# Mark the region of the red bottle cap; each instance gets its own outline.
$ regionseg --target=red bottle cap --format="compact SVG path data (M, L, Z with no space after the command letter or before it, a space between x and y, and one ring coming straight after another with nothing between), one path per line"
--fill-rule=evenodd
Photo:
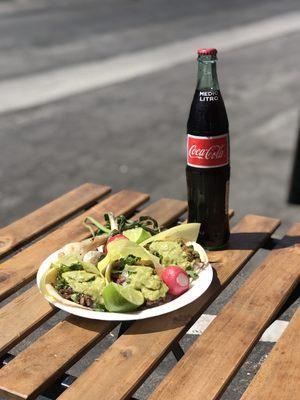
M213 48L199 48L197 52L199 56L200 55L216 55L217 53L217 49Z

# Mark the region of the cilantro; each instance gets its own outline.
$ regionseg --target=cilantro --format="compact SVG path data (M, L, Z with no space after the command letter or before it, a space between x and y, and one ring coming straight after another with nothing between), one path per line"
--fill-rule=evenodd
M192 278L193 280L198 278L199 274L190 264L185 270L188 276Z
M135 265L142 259L139 257L137 257L133 255L129 255L125 258L121 258L119 262L120 266L119 265L120 269L124 269L125 265Z
M68 283L64 280L60 274L59 274L57 278L56 282L54 286L54 288L58 291L62 289L66 289L64 288L68 287Z
M93 304L92 308L94 311L98 311L105 312L106 310L104 306L105 305L100 304L99 302L95 301Z
M158 258L159 258L160 263L162 263L163 257L158 251L154 250L155 251L151 251L152 254Z
M188 276L192 278L193 280L198 278L198 273L193 270L187 270L186 272Z
M61 264L60 269L60 273L68 272L69 271L82 270L83 268L82 264L79 262L77 263L73 263L69 265Z
M57 291L64 289L69 286L69 285L62 276L63 273L66 272L70 271L81 270L83 269L82 265L78 262L79 263L73 263L69 265L64 264L60 264L60 265L57 277L56 282L54 286Z

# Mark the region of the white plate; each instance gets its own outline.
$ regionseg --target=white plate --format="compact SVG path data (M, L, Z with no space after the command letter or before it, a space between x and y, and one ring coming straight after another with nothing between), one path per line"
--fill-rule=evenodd
M104 312L94 311L72 306L69 306L56 301L50 301L54 306L67 312L81 317L100 320L117 321L124 321L139 320L154 317L174 311L185 306L199 298L209 287L213 278L213 269L209 263L206 268L200 272L199 276L196 280L192 282L191 287L188 291L175 299L165 304L139 311L123 313ZM52 262L56 261L58 253L62 250L58 250L42 262L37 274L37 284L40 290L41 278L50 267Z

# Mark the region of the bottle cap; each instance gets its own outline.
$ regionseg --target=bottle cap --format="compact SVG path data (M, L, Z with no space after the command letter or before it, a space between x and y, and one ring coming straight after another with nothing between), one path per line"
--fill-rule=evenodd
M217 49L213 48L199 48L197 51L198 55L216 55L217 53Z

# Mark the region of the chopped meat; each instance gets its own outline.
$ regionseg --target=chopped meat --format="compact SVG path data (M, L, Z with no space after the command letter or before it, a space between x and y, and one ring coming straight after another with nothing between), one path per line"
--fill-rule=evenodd
M91 297L87 295L81 294L80 298L79 299L79 304L83 306L90 307L92 307L93 303L93 301Z
M68 287L60 290L59 292L62 297L68 300L72 299L71 298L72 293L73 295L73 290L69 285Z

